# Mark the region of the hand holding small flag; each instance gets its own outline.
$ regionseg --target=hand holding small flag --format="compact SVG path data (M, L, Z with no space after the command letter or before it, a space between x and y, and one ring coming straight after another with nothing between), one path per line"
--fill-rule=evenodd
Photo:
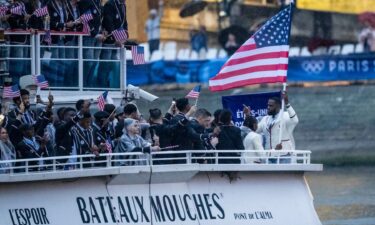
M13 98L20 97L20 90L18 84L10 86L5 86L3 89L3 98Z
M199 96L201 89L201 85L198 85L194 87L186 96L186 98L190 98L195 99L199 98Z
M33 14L37 17L42 17L48 15L49 15L47 6L44 6L44 7L36 9Z
M106 100L108 93L108 91L103 92L100 96L99 96L97 100L98 100L98 103L97 104L100 111L103 111L104 109L105 103L106 105Z
M38 75L33 75L32 77L36 85L42 89L45 88L49 88L49 84L45 77L43 76L45 75L41 75L42 74Z
M145 64L144 47L140 46L131 46L131 50L133 61L133 65L136 65Z

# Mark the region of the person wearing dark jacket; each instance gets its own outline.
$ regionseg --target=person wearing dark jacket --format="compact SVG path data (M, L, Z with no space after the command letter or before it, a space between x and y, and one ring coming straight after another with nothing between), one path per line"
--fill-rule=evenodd
M209 112L205 109L201 108L196 111L195 114L194 118L190 121L192 127L196 133L201 134L209 134L211 131L210 126L211 128L211 113ZM203 140L198 142L194 142L193 150L211 150L215 149L215 147L218 141L217 137L212 136L208 136L203 138ZM210 158L209 160L201 158L202 157L208 156L206 157L211 157L214 155L205 153L201 154L200 153L196 153L192 155L200 158L194 161L201 163L206 163L211 162Z
M181 123L171 124L170 121L173 117L171 113L169 112L163 117L161 110L157 108L149 110L150 114L149 122L150 124L149 130L151 139L153 144L160 146L161 150L168 151L172 151L178 146L173 146L171 143L173 136L177 129L181 128ZM161 154L153 157L157 159L168 158L173 157L173 154ZM172 162L168 160L156 160L153 164L169 164Z
M11 29L14 30L22 30L22 31L27 29L27 20L31 17L27 14L32 11L30 4L25 3L25 2L20 0L16 0L11 4L10 9L18 7L22 8L21 9L21 15L16 14L12 13L7 20ZM28 35L10 35L9 37L11 46L10 49L10 58L28 58L29 52L28 47L20 47L17 45L25 45L29 44L29 40ZM18 83L20 77L26 74L30 74L31 70L30 63L27 62L27 60L22 60L16 59L18 60L9 60L9 71L10 75L15 83Z
M57 156L69 156L72 152L73 140L72 136L71 129L79 120L79 115L76 115L76 113L75 109L68 107L66 107L63 114L64 120L60 122L60 125L56 127L56 133L55 137L56 143L56 152Z
M121 47L124 43L115 40L114 35L113 37L112 32L118 29L124 29L128 37L128 25L126 17L126 5L124 0L108 0L105 4L103 8L102 21L102 25L103 31L106 35L103 45L104 49L103 48L100 55L100 59L105 60L118 60L118 49L109 49L107 48ZM100 62L98 71L97 82L96 84L102 87L120 87L118 86L120 83L119 76L113 76L118 73L119 67L115 62L106 62Z
M69 3L65 0L50 0L47 5L50 18L50 30L55 31L65 31L71 29L73 29L76 23L70 9ZM61 66L61 61L51 61L52 70L49 77L47 77L50 85L55 86L62 86L65 81L74 79L71 77L67 78L65 72L66 68L64 63ZM64 46L66 40L64 36L60 35L52 35L52 44L55 48L51 48L52 58L64 59L66 57L64 48L57 48L60 46ZM68 75L71 76L71 74Z
M110 134L108 128L109 119L109 115L107 112L103 111L99 111L94 114L95 121L92 124L92 129L94 144L99 147L100 151L100 153L109 153L110 150L111 152L112 146L112 142L110 136ZM107 141L111 146L109 150L106 144Z
M220 113L220 121L222 124L220 127L220 133L218 137L219 141L215 148L218 150L244 150L244 146L242 141L240 128L237 127L232 124L232 114L229 110L225 109ZM219 159L219 163L228 164L236 164L240 163L240 158L239 160L240 154L238 153L220 153L219 156L221 159ZM228 159L223 159L221 158L228 157Z
M20 129L23 135L23 139L16 145L17 157L19 159L31 159L36 158L34 159L46 157L48 156L48 152L46 146L47 141L45 137L35 136L34 133L34 128L32 125L28 124L24 124L22 125L21 125ZM36 161L32 161L28 162L29 166L33 166L37 165L42 166L43 163L39 160L34 160ZM31 171L33 171L41 169L40 167L35 167L37 168L30 168Z
M83 77L85 87L91 87L95 86L95 79L91 79L95 76L95 70L98 63L97 61L86 61L89 60L98 60L100 55L101 49L95 49L89 47L95 47L97 48L102 46L102 43L105 37L102 33L101 27L102 9L101 0L79 0L78 5L79 12L82 16L85 13L92 13L93 19L88 22L90 36L83 36L83 45L87 48L83 49L83 53L84 65L84 79Z
M18 106L13 110L8 113L9 121L9 130L8 130L11 142L16 145L21 141L23 137L22 133L19 128L23 124L28 124L34 127L35 131L39 130L39 129L43 121L48 119L44 115L45 111L39 116L37 117L35 112L30 109L30 104L29 91L23 89L20 90L21 97L17 97L12 100ZM50 110L52 106L50 103L47 107Z
M210 137L213 134L199 134L192 128L191 123L188 118L190 115L194 114L196 110L196 106L190 106L189 102L187 98L181 98L176 100L176 107L179 112L172 118L171 123L172 125L176 124L180 124L181 126L174 134L171 143L173 145L178 145L177 150L192 150L194 147L194 143L201 142L206 138ZM181 162L185 162L182 160L177 160L176 163ZM180 154L176 154L176 156L183 156Z

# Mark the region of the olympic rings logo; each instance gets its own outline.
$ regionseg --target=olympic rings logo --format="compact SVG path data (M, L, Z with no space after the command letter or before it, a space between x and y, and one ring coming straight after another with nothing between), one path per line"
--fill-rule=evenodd
M325 66L325 62L322 60L307 60L302 62L302 66L303 70L309 73L319 74L320 73L324 70Z

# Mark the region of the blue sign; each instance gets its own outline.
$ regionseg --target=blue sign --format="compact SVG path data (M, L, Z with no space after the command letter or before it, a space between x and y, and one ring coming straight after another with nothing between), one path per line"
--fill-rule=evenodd
M268 92L266 93L259 93L242 95L228 96L222 96L222 102L223 108L228 109L232 112L232 119L235 125L239 127L243 124L244 119L243 110L244 106L242 105L250 106L252 115L259 120L263 116L267 115L267 107L268 99L272 97L280 97L282 92Z
M352 54L350 55L344 55L336 56L328 55L324 56L302 57L293 57L289 59L288 76L288 81L333 81L356 80L360 80L375 79L375 54Z

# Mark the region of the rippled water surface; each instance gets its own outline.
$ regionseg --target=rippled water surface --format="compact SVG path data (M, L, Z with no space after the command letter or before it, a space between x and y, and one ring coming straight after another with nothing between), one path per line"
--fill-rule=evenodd
M324 225L375 225L375 167L341 167L339 168L324 168L324 171L319 173L309 173L305 175L307 179L314 197L315 206L321 220Z

